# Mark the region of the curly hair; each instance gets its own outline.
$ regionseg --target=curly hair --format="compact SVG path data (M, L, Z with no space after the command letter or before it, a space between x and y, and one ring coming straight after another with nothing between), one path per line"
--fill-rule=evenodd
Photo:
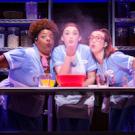
M33 42L34 42L36 37L37 37L41 30L46 29L47 29L53 32L54 36L54 39L57 40L59 34L57 25L52 21L51 21L47 19L40 19L38 20L37 20L31 23L29 29L29 35Z

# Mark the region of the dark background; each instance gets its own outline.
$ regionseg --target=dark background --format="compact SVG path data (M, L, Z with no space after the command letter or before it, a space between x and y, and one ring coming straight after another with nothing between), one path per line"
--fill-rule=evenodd
M104 27L108 28L109 24L108 23L108 14L109 16L108 4L107 0L100 0L97 2L94 0L90 2L90 0L83 0L80 2L72 1L72 3L67 0L57 0L57 2L53 3L52 6L52 18L59 26L64 23L69 21L73 21L78 23L80 24L82 29L83 29L83 37L85 37L86 38L91 31L96 28L100 28ZM96 104L95 108L94 113L91 130L94 131L102 131L107 130L108 126L108 114L101 113L100 108L101 110L101 105L102 97L100 96L101 97L96 97ZM27 0L20 0L4 2L5 0L1 1L0 2L0 19L6 19L3 14L4 11L18 11L23 13L23 15L22 19L26 19L25 2L23 2ZM48 18L48 3L43 0L38 1L38 3L38 18ZM131 11L135 9L135 4L133 1L129 6ZM54 111L54 118L53 116L54 122L54 130L56 130L56 115ZM46 131L47 127L47 116L44 116L44 120L45 124L44 128ZM116 4L116 17L121 17L120 11L118 14L118 8ZM7 76L3 73L0 74L0 79L3 79ZM127 13L124 13L126 10L123 11L124 16L122 17L126 17ZM131 54L131 51L127 51L125 50L126 53ZM22 29L23 27L24 26L19 27ZM134 51L132 51L133 55ZM55 104L54 107L55 109Z

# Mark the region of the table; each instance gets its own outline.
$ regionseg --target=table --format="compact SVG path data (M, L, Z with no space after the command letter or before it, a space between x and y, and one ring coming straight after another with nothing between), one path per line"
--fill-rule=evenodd
M84 93L87 92L94 92L96 94L103 94L101 93L106 92L112 94L135 94L135 87L54 87L50 88L46 87L0 87L0 93L3 94L11 94L15 93L19 94L23 93L24 94L45 94L54 95L60 93L58 92L62 93L67 91L71 91L84 92Z
M134 95L135 93L135 87L54 87L50 88L44 87L1 87L0 89L0 93L3 94L23 94L21 93L26 94L46 94L44 95L48 94L49 95L48 102L48 114L47 112L48 118L48 132L51 132L53 127L52 126L53 118L52 120L53 114L53 110L52 106L53 102L53 96L51 95L60 94L61 94L67 91L75 91L84 93L88 92L92 92L96 95L103 94L101 93L114 94L130 94Z

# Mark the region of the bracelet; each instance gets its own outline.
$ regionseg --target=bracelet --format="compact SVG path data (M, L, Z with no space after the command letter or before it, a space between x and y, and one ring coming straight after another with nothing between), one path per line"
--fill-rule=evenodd
M74 67L78 64L74 61L69 64L73 67Z

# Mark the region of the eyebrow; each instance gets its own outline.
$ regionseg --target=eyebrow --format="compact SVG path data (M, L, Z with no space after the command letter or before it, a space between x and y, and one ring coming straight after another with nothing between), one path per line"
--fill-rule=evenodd
M104 36L99 34L95 35L91 35L91 36L102 37L104 38Z
M72 29L72 31L78 31L78 29ZM64 31L71 31L69 29L65 29Z
M96 35L100 35L101 36L105 34L101 33L96 33ZM94 33L93 32L93 34L94 34Z
M49 35L53 35L53 33L44 33L46 32L40 34L44 35L42 34Z

